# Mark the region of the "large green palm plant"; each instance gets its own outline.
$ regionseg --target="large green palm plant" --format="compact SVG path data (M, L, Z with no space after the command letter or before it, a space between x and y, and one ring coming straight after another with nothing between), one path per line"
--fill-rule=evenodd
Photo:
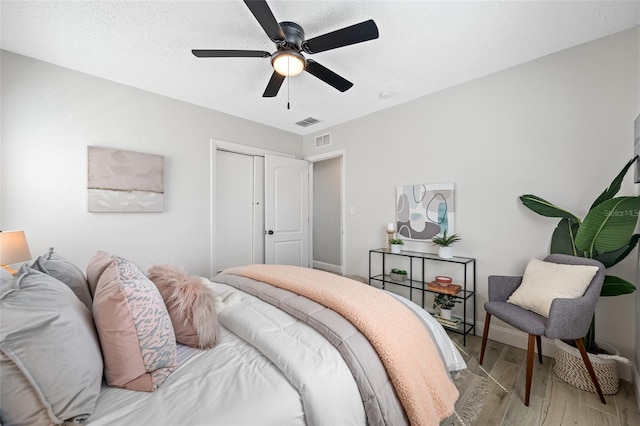
M638 244L640 235L633 233L636 227L640 205L640 196L627 196L615 197L619 190L623 179L628 170L638 157L635 157L627 163L611 184L594 202L583 220L568 211L556 206L541 198L530 194L523 195L519 198L526 207L543 216L561 218L552 236L550 253L559 253L599 260L608 268L622 261ZM633 284L619 277L607 275L600 296L614 296L631 293L637 289ZM590 352L596 352L595 333L595 319L593 319L588 335L584 339L586 349Z

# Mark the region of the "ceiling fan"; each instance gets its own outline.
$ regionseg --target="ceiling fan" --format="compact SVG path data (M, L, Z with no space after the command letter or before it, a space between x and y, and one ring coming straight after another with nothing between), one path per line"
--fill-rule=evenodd
M242 57L253 57L270 58L274 71L262 97L276 97L285 78L297 75L304 71L309 73L340 91L344 92L352 87L354 84L315 61L304 57L302 53L313 54L370 40L378 38L378 28L372 19L306 40L304 32L301 26L294 22L285 21L278 23L265 0L243 0L264 30L267 35L276 45L276 50L273 54L266 51L250 50L191 50L195 56L201 58Z

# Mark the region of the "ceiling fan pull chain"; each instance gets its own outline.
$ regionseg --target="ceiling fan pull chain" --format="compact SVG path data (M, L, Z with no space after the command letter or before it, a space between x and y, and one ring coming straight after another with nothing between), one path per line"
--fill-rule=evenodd
M290 78L288 78L287 81L287 109L290 110L290 95L289 97L290 91ZM287 75L289 75L289 63L290 59L288 57L287 62Z

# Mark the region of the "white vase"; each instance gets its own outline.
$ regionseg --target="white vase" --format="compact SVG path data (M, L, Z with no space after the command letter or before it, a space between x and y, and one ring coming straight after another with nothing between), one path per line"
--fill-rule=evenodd
M399 254L401 252L403 245L397 244L392 244L391 247L391 253Z
M453 258L453 247L449 246L445 247L446 246L440 246L439 249L438 256L441 258L445 259L449 259Z
M452 316L452 310L450 309L445 309L441 308L440 311L440 316L442 319L451 320Z

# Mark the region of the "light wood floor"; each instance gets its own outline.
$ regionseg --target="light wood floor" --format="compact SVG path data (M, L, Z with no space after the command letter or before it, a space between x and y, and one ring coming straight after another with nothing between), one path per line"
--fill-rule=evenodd
M472 383L482 380L489 385L488 391L481 393L480 402L476 403L477 412L472 415L473 420L468 423L463 423L454 415L440 424L443 425L544 425L554 426L561 425L599 426L608 425L640 425L640 412L636 404L633 385L625 381L620 381L620 391L614 396L605 396L607 405L601 404L596 394L582 391L564 382L553 373L552 366L553 358L544 357L542 366L535 357L530 403L529 407L524 406L526 350L489 340L482 367L478 365L481 337L468 335L466 348L462 344L462 336L450 332L450 337L457 343L469 367L455 381L461 395L456 410L463 410L465 401L470 392L465 394L466 390L474 389ZM485 380L490 374L499 384L495 383L492 379Z

